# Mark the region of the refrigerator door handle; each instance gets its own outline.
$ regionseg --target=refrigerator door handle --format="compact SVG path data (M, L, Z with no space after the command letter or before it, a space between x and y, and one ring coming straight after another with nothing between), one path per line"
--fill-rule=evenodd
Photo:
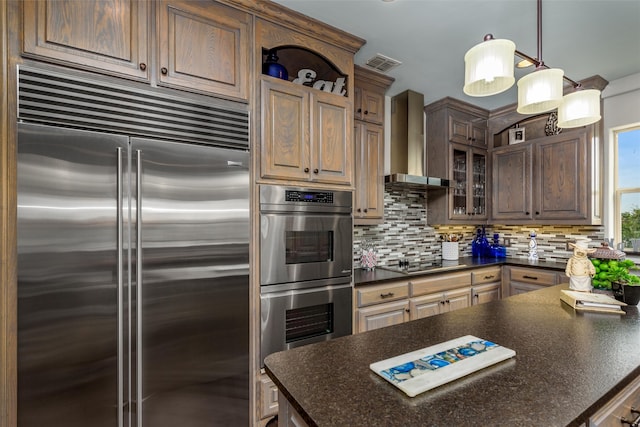
M136 401L137 427L143 427L142 412L143 399L142 364L143 359L142 338L142 320L143 316L142 297L142 200L142 150L136 150L136 189L137 193L136 198L136 284L136 359Z
M117 327L118 331L117 336L117 348L118 358L117 367L118 375L117 379L118 387L118 427L124 427L124 412L127 406L124 397L124 380L123 357L123 343L124 339L123 334L123 285L123 202L123 184L122 147L117 148L117 183L116 185L117 199L116 203L117 209L116 215L117 219L117 241L116 245L117 255Z

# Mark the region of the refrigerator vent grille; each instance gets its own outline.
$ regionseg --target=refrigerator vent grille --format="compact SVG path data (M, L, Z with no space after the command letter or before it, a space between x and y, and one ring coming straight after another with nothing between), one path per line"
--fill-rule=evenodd
M126 134L132 136L156 137L225 147L249 149L249 113L189 98L177 97L147 90L64 74L53 71L20 66L18 92L18 118L24 120L94 130Z

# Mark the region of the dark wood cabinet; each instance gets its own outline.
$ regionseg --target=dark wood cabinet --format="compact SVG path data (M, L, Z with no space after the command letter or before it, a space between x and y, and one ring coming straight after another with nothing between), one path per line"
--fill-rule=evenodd
M384 119L384 105L385 93L394 80L390 77L367 69L363 67L355 66L354 70L355 82L354 122L355 128L355 182L354 221L355 225L382 223L384 215Z
M589 130L585 128L533 140L525 143L497 148L492 153L493 190L492 211L491 221L509 223L536 222L554 224L599 224L601 220L599 211L600 201L600 148L589 137Z
M450 188L446 190L430 190L428 194L428 205L427 220L429 224L475 224L486 221L488 217L488 176L487 125L488 111L451 98L445 98L425 107L427 128L426 150L427 154L427 172L429 176L445 178L450 180Z

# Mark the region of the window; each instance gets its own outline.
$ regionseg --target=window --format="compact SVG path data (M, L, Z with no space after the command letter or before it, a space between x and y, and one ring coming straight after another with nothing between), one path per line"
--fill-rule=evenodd
M623 243L624 251L628 253L640 253L640 126L636 126L619 130L614 132L615 150L615 186L614 190L615 204L615 241Z

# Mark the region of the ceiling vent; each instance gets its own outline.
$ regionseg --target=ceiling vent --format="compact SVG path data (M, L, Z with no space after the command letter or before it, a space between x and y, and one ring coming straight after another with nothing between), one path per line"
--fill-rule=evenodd
M370 58L366 63L366 65L379 71L385 73L394 68L402 64L402 62L383 55L378 53L374 57Z

